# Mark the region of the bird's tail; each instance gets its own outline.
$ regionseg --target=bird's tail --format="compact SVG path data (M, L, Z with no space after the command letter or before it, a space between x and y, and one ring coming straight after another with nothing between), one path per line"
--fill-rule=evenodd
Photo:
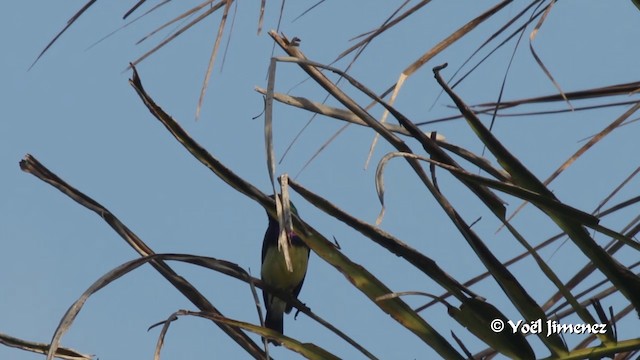
M265 322L265 327L273 330L283 334L283 311L267 311ZM268 340L276 346L280 345L272 340Z
M282 334L283 332L283 312L281 311L267 311L267 313L265 321L265 327L276 331Z

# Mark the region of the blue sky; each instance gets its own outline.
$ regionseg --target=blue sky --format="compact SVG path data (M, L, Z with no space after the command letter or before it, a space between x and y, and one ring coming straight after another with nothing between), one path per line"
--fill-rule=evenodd
M43 47L81 4L77 2L22 1L0 4L0 32L5 50L0 58L0 95L4 115L0 125L0 244L0 285L0 332L35 341L48 342L61 316L76 298L102 274L137 256L103 221L62 194L19 169L18 162L28 152L61 177L111 210L155 251L199 254L232 261L259 275L261 241L268 221L262 209L215 177L187 153L148 112L127 82L126 65L156 42L135 46L135 41L188 5L178 1L88 50L84 49L119 26L129 3L100 1L50 49L31 71L26 71ZM276 26L279 4L268 3L263 34L257 36L258 3L241 2L223 70L218 59L199 122L194 120L196 104L218 22L219 14L201 23L137 67L148 93L216 157L265 192L271 192L265 163L262 116L263 102L253 86L265 87L272 42L265 32ZM565 91L636 81L640 14L630 1L605 1L558 2L533 45ZM147 265L91 297L62 344L107 359L151 357L159 329L145 330L178 309L193 307ZM332 268L313 255L301 299L317 313L342 328L381 359L432 359L432 351L376 308ZM381 227L428 254L455 277L463 281L483 270L461 237L403 162L394 160L385 174L387 214ZM456 2L435 1L372 44L353 68L352 74L376 92L391 86L402 70L441 39L495 1ZM541 178L545 178L584 143L578 141L599 131L627 109L617 108L571 114L500 119L494 133ZM374 183L375 166L362 170L372 136L368 130L351 126L297 177L301 183L372 224L379 210ZM314 2L287 2L281 29L286 35L302 38L301 48L311 59L327 64L350 45L348 39L378 26L398 5L381 1L327 2L296 22L291 20ZM589 212L639 164L630 159L638 153L637 123L613 132L550 186L562 201ZM302 217L329 237L336 236L345 254L368 268L395 291L416 290L438 294L442 291L430 280L353 231L293 196ZM453 114L444 96L431 108L439 91L430 68L446 61L452 66L443 73L447 79L479 43L527 2L515 1L503 13L431 61L410 79L400 93L398 108L416 122ZM214 353L223 359L248 357L214 325L202 319L183 318L171 327L163 354L165 359L200 358ZM177 263L175 269L195 284L226 316L256 323L257 319L248 287L221 275ZM505 232L495 234L498 222L458 184L440 172L442 188L469 222L484 217L474 228L503 261L522 250ZM495 101L512 46L500 50L457 89L468 103ZM506 89L506 99L555 93L553 86L534 63L525 41L518 51ZM276 171L294 176L311 156L343 123L318 117ZM304 341L314 342L345 358L360 358L346 344L302 315L285 319L285 332ZM276 90L321 101L325 94L309 81L294 64L279 64ZM308 113L276 105L274 132L278 157L309 118ZM530 206L514 222L536 244L559 230ZM585 263L570 243L542 254L565 280ZM454 121L434 127L451 141L478 153L483 149L464 121ZM538 301L546 300L552 290L528 261L514 267ZM443 334L466 334L437 306L423 314ZM491 281L473 288L516 319L516 314ZM27 360L41 357L0 346L0 358ZM605 225L618 230L634 217L633 209ZM391 147L381 143L374 154L374 165ZM298 356L276 348L272 354L279 359L294 359ZM637 179L617 199L629 198L638 187ZM637 319L622 323L623 329L638 328ZM422 304L423 298L407 298L412 307ZM638 259L635 255L624 254L625 264ZM466 336L474 351L480 349L473 338ZM511 211L520 202L508 198Z

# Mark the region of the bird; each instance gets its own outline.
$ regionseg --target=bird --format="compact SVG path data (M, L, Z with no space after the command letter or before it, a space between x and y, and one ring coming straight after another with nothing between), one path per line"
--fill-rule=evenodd
M262 250L261 281L270 287L296 298L300 292L306 275L310 251L309 247L294 233L289 234L290 244L289 251L292 267L292 272L287 269L283 252L278 247L278 240L280 229L278 221L267 212L268 218L268 226L264 236ZM283 313L291 313L292 305L263 289L263 298L266 310L265 327L283 334ZM297 208L290 202L291 212L297 216ZM277 342L269 340L272 344L279 346ZM275 195L269 196L275 200Z

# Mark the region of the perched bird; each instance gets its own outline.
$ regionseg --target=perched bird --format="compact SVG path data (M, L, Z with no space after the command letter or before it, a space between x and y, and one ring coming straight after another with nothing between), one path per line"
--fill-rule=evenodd
M267 214L269 223L264 238L262 252L261 279L267 285L295 297L299 294L306 275L310 250L302 240L294 233L290 234L290 243L289 252L292 265L292 272L287 269L283 252L278 249L279 221ZM292 305L263 289L263 295L266 311L265 327L283 333L283 313L291 313ZM293 214L298 215L295 206L290 202L290 209ZM274 194L270 198L275 199ZM280 345L272 341L270 342Z

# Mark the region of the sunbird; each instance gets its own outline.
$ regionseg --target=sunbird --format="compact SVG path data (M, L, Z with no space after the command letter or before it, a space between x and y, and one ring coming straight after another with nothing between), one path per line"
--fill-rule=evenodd
M277 219L273 218L268 214L268 227L265 234L262 249L261 279L264 283L273 288L289 294L293 297L297 297L302 287L306 275L310 250L306 244L294 233L289 235L290 242L289 253L292 265L292 271L288 271L285 261L284 253L278 248L279 224ZM292 305L263 289L263 295L266 311L265 327L283 334L283 313L291 313ZM291 202L290 207L292 214L298 215L297 210ZM275 200L275 195L269 196ZM271 341L276 345L280 344Z

